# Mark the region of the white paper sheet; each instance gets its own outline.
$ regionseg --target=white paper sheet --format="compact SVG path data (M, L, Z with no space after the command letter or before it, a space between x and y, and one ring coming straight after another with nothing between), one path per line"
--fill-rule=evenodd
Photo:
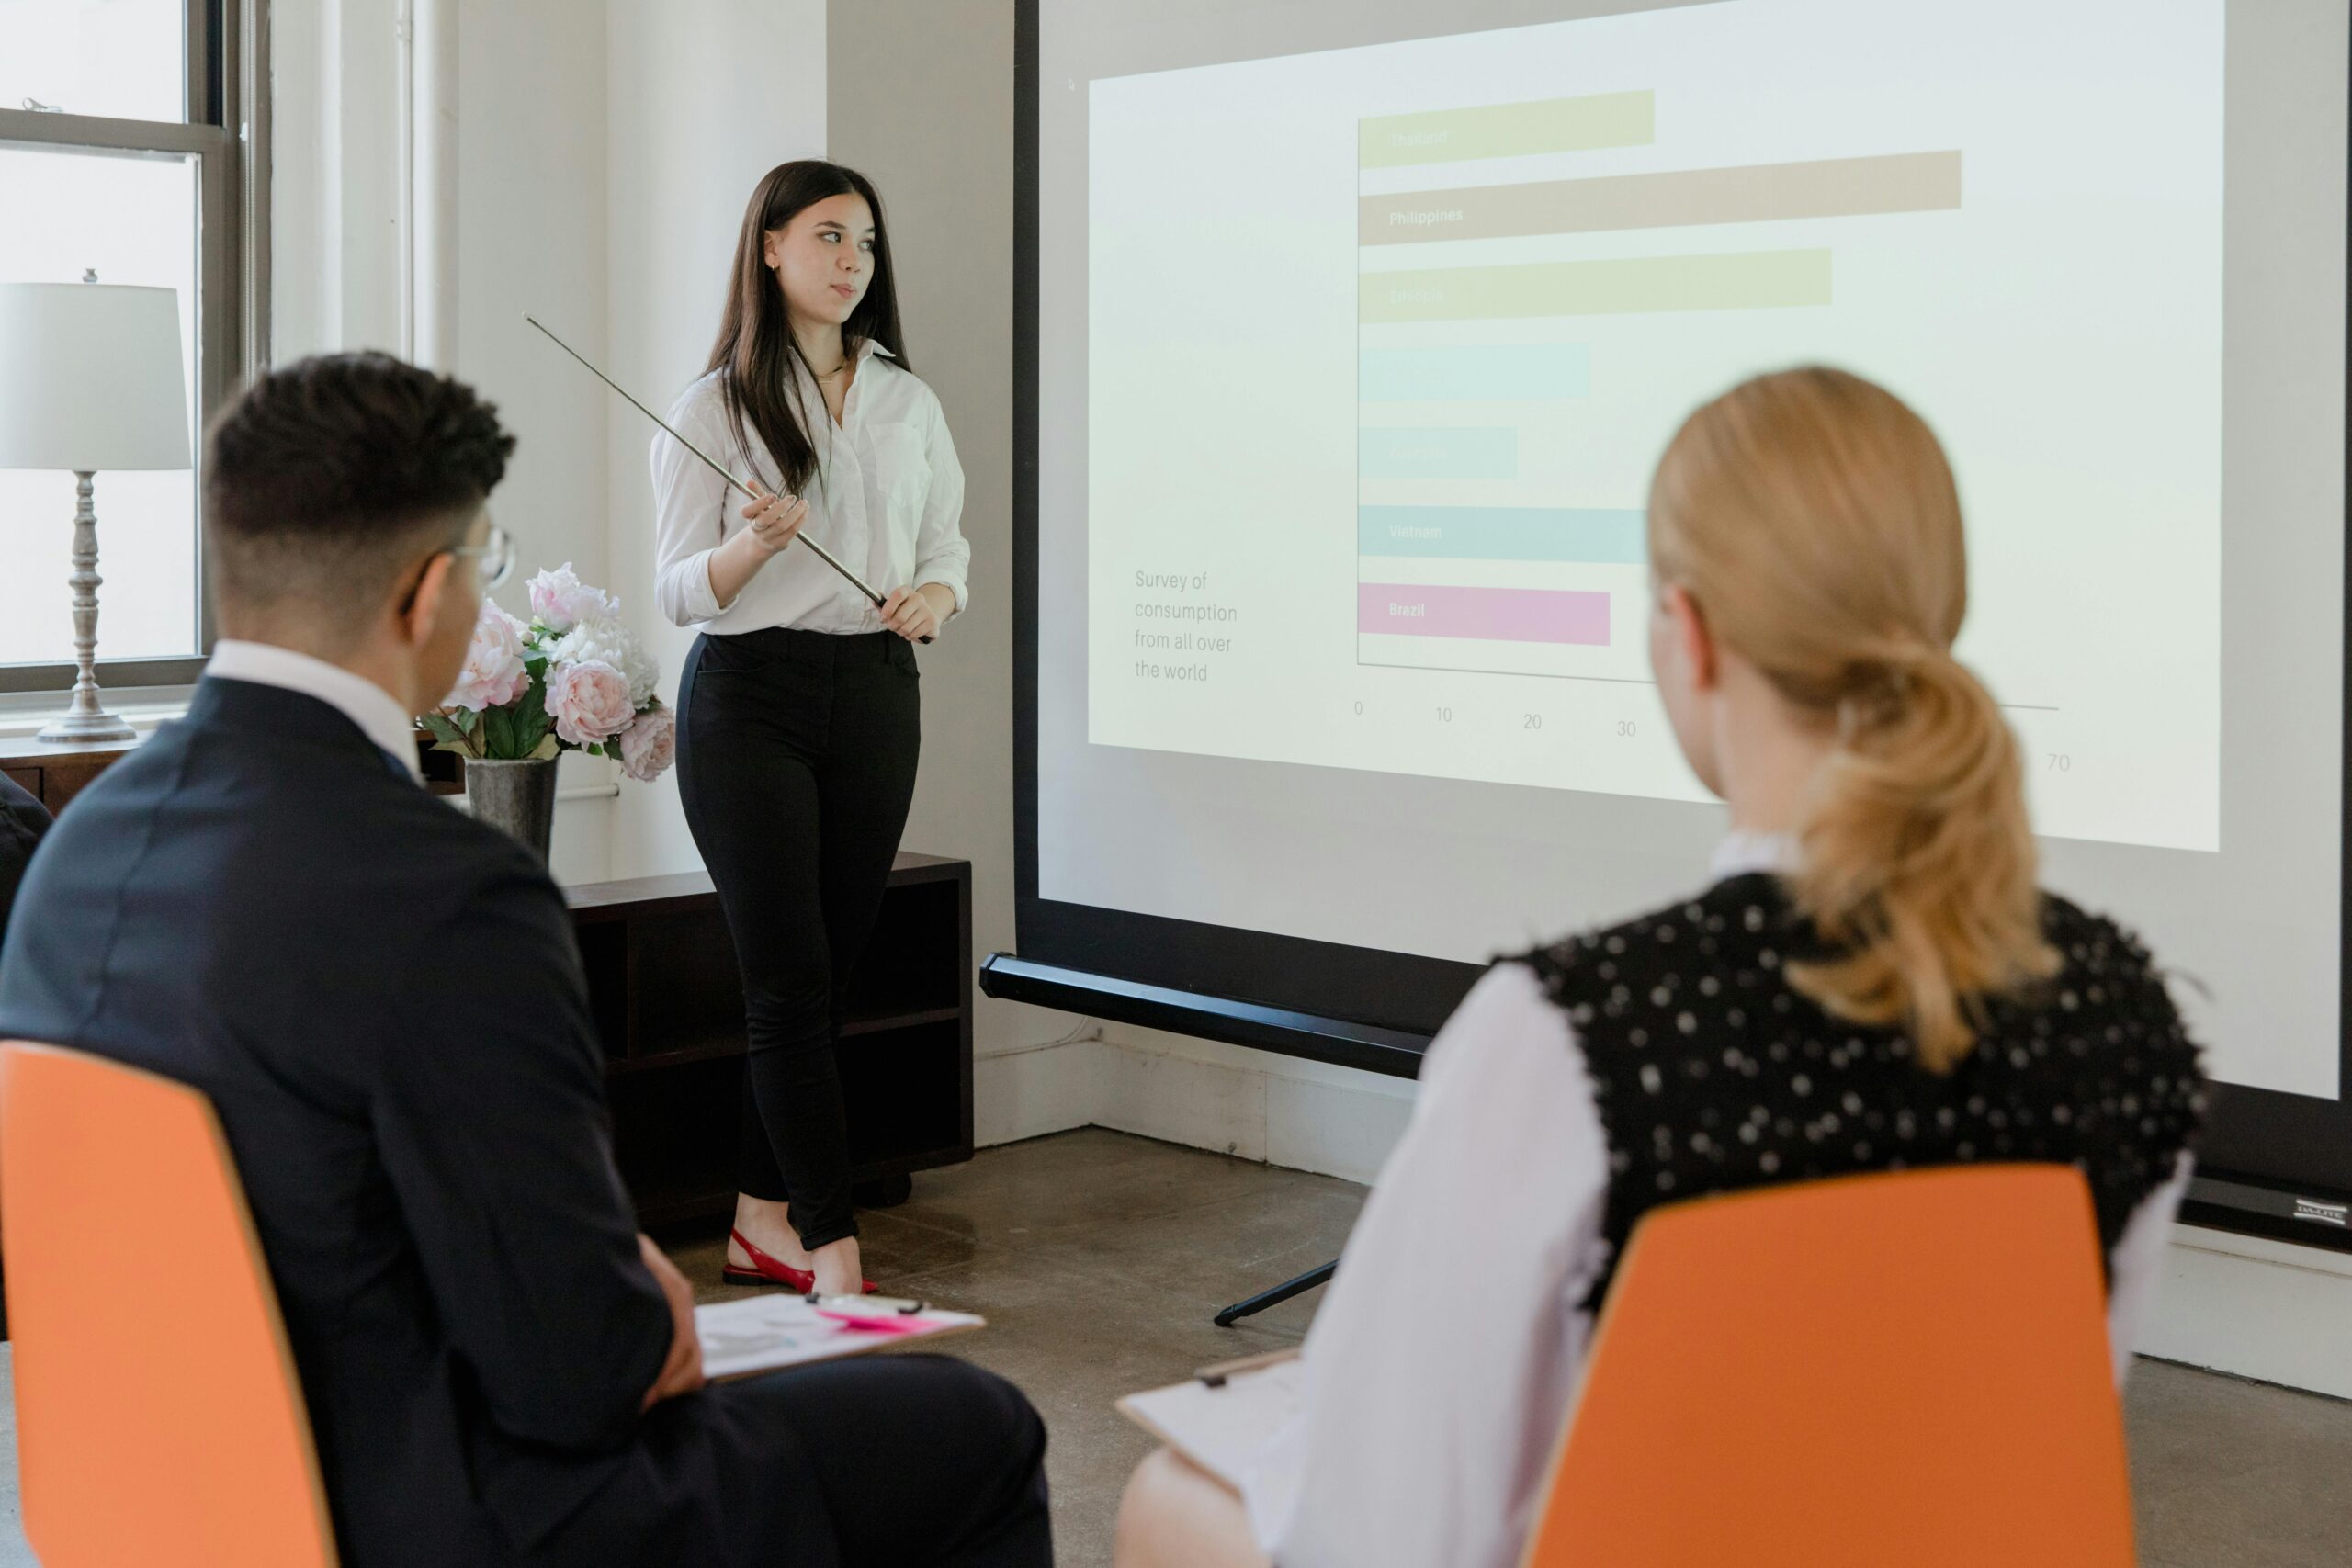
M913 1326L904 1333L886 1333L857 1329L823 1315L800 1296L778 1292L695 1308L696 1329L703 1345L705 1375L715 1381L864 1352L985 1325L976 1314L930 1310L899 1320Z

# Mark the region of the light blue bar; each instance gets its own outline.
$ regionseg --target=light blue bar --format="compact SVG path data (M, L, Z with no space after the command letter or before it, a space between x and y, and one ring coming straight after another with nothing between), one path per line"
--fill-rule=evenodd
M1515 427L1476 427L1363 428L1360 430L1361 476L1369 479L1516 479L1518 472L1518 433Z
M1359 550L1363 557L1570 562L1592 564L1642 564L1646 559L1645 511L1639 510L1368 505L1360 507Z
M1536 344L1369 349L1360 351L1360 397L1363 401L1521 400L1581 398L1589 391L1589 352L1585 344Z

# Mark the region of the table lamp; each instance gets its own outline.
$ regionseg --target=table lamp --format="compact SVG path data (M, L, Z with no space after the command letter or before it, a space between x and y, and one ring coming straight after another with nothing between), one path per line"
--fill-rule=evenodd
M183 469L191 466L176 291L171 288L99 285L92 275L80 284L0 283L0 468L69 469L78 478L71 578L78 671L69 711L38 732L41 741L73 743L133 739L133 729L100 705L95 671L99 576L92 482L97 470Z

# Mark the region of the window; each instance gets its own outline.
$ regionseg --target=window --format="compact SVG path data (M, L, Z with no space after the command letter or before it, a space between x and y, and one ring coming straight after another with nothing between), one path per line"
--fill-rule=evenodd
M0 280L166 286L178 293L193 452L205 421L266 357L266 0L0 0ZM99 682L111 688L192 682L213 637L203 600L197 472L99 473L95 483L100 548ZM74 678L69 577L75 482L72 473L0 470L0 693L69 689Z

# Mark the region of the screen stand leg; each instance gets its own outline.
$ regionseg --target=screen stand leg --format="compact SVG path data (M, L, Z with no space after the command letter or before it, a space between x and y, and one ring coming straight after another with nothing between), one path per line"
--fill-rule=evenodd
M1219 1327L1230 1327L1239 1319L1261 1312L1328 1282L1333 1275L1337 1265L1333 1262L1317 1267L1284 1283L1220 1311L1215 1315L1214 1322Z

